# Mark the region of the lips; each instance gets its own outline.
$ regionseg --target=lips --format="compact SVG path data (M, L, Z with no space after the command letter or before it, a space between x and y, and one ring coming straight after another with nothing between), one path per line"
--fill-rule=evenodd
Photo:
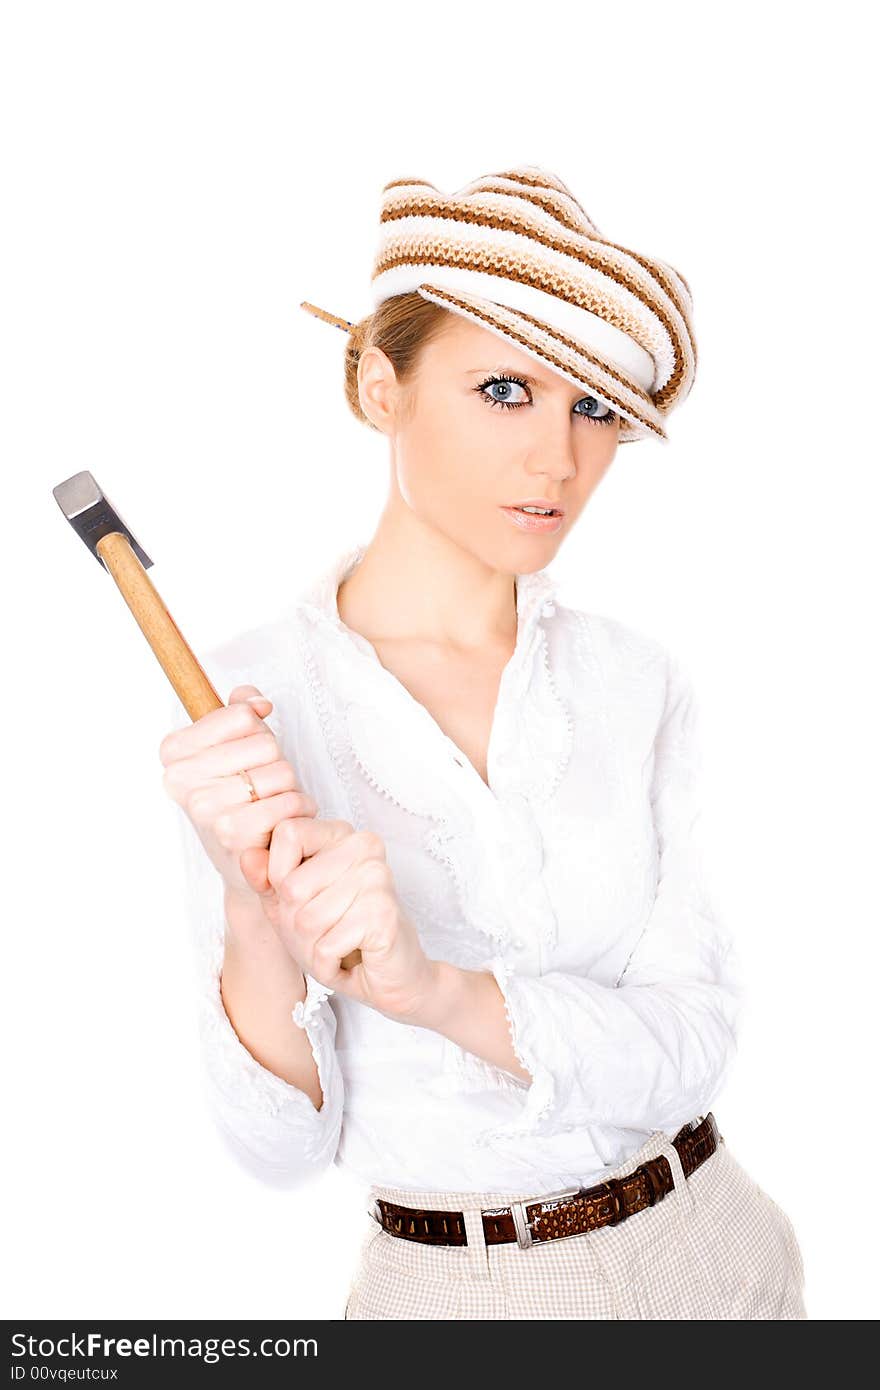
M562 515L563 509L555 504L541 499L526 499L514 504L507 504L508 506L517 510L523 510L526 508L534 508L553 515Z
M533 512L524 511L521 505L511 505L500 508L520 530L535 533L557 532L561 528L563 521L563 516L561 512L557 512L551 515L543 515Z

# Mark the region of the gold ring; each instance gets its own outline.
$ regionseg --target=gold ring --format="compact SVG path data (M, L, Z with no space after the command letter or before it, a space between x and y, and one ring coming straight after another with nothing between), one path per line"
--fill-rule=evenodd
M244 780L248 786L250 799L253 802L260 799L249 772L245 770L240 770L239 774Z

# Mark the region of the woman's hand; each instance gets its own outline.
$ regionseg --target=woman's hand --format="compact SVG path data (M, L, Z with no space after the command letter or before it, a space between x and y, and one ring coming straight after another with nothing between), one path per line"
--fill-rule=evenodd
M228 704L165 736L158 751L164 767L163 783L166 793L182 807L194 826L207 853L228 888L248 897L252 891L241 869L241 855L268 847L274 829L284 818L315 816L318 808L314 799L300 788L294 768L282 758L276 737L262 721L273 705L254 685L240 685L231 692ZM239 773L247 770L260 799L251 802L248 786Z
M400 907L382 839L371 831L355 831L348 822L302 815L281 820L275 828L268 851L248 853L243 865L251 888L262 897L264 912L301 969L323 984L402 1023L422 1012L436 991L435 962L425 956L417 931ZM341 968L341 960L356 948L360 948L362 961L350 970Z

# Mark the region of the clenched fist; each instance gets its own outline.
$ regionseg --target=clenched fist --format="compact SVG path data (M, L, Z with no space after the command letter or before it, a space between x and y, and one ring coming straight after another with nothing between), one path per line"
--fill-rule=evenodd
M252 848L241 858L242 871L253 891L262 898L264 912L301 969L326 986L373 1008L400 1023L416 1015L433 996L436 988L435 963L425 955L416 929L401 909L382 839L372 831L355 831L347 821L323 819L306 814L280 820L274 829L268 850ZM341 969L340 961L356 948L361 950L362 961L349 970Z

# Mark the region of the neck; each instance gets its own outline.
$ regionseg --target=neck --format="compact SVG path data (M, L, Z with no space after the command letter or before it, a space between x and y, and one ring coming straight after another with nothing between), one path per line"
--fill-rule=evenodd
M337 600L339 615L345 624L372 642L417 640L465 649L485 649L488 644L515 642L517 626L515 576L494 569L444 535L419 519L405 503L390 499L354 573L339 586Z

